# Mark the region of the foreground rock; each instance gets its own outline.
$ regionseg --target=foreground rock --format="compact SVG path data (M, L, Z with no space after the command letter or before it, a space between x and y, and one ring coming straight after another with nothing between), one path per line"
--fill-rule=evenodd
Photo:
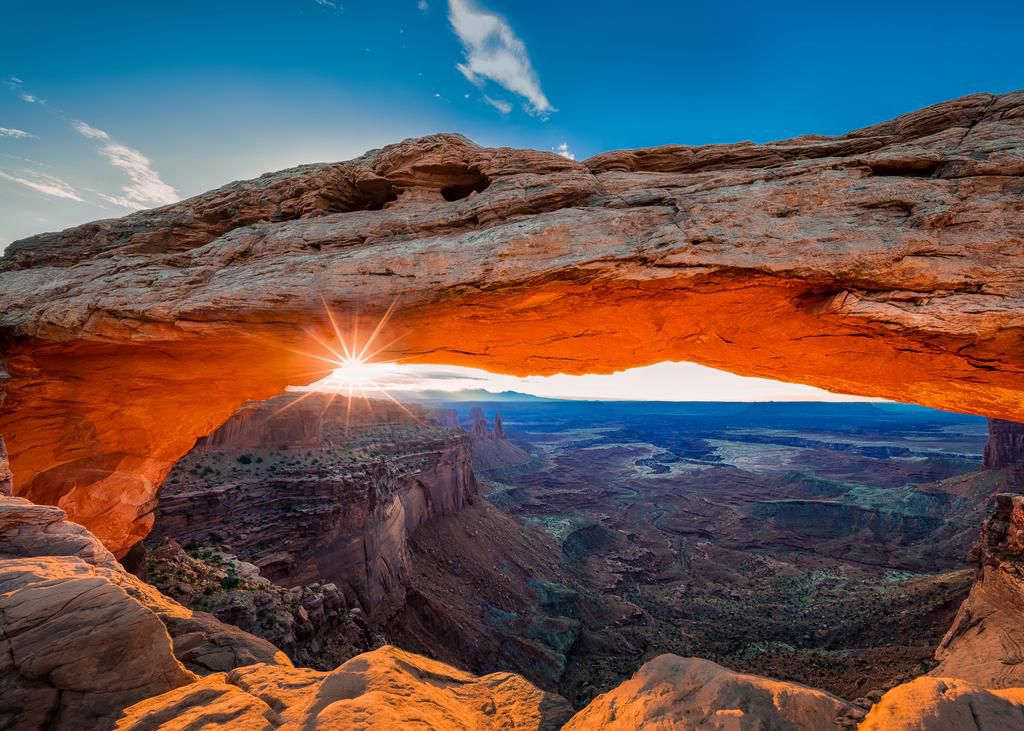
M154 613L133 599L103 571L77 557L67 556L0 561L0 727L29 730L107 728L121 708L147 697L181 686L196 678L176 660L165 627Z
M943 639L935 657L941 662L929 675L963 679L984 688L1024 687L1024 495L999 494L996 498L996 511L983 525L981 538L975 550L978 563L977 578L968 597L961 606L953 624Z
M598 697L566 724L566 731L602 730L613 731L634 731L638 729L733 729L747 731L770 728L812 731L851 727L863 712L830 694L801 685L736 673L706 660L664 654L646 663L633 677L613 690Z
M1024 728L1024 688L989 690L962 680L926 677L920 678L892 689L875 704L861 725L858 731L964 731L970 729L1000 731Z
M205 612L194 612L179 604L124 570L109 551L85 528L67 520L63 511L53 507L36 505L21 498L0 499L0 559L14 560L41 557L76 557L95 569L98 576L115 585L159 618L172 637L174 655L191 670L200 674L226 670L255 662L291 665L290 661L279 649L268 642L220 621Z
M439 729L473 729L479 731L556 731L572 713L562 697L542 692L514 673L498 673L477 677L432 660L387 646L352 659L330 673L257 665L212 677L139 703L127 709L116 727L121 731L137 731L209 728L283 729L350 729L354 731L393 729L432 731Z
M393 145L349 162L305 166L228 186L164 208L13 243L0 263L0 379L8 393L0 428L7 439L20 496L62 507L120 556L148 532L156 489L176 461L246 400L263 399L331 367L308 354L330 355L307 334L330 303L346 326L356 312L373 313L358 331L367 334L381 312L402 296L380 338L382 357L478 366L509 373L603 372L665 360L691 360L743 373L1023 421L1020 393L1024 385L1024 275L1019 265L1024 223L1024 93L970 95L838 137L807 136L775 143L666 147L608 153L582 163L537 151L481 148L456 135L438 135Z

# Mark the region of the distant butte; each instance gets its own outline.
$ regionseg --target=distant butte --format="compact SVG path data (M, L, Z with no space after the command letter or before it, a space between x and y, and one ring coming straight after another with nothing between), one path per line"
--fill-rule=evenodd
M292 383L313 380L324 364L291 351L314 349L304 328L324 324L323 300L343 317L378 314L398 299L384 357L472 366L513 374L605 372L667 360L695 361L727 370L1024 422L1024 92L968 95L838 137L806 136L775 143L664 147L605 153L580 163L541 151L482 148L457 135L435 135L391 145L348 162L307 165L245 181L165 207L14 242L0 262L0 380L6 390L0 432L6 437L16 494L60 506L120 555L149 531L156 490L174 462L247 400L268 398Z

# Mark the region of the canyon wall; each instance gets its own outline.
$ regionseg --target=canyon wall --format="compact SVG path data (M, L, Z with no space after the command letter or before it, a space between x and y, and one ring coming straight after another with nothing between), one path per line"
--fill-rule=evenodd
M332 582L341 590L347 607L359 607L370 615L402 602L410 570L409 542L416 528L429 519L452 514L476 500L477 490L467 435L429 423L388 402L352 403L323 395L297 401L295 395L288 395L245 407L179 464L161 491L151 543L170 537L183 545L216 546L256 566L263 577L279 585L295 587L320 582Z
M693 361L742 373L1024 422L1024 93L970 95L837 137L810 135L774 143L663 147L605 153L582 163L540 151L482 148L457 135L435 135L378 149L350 162L308 165L244 181L163 208L13 242L0 263L0 381L7 393L0 428L7 441L18 494L65 508L120 555L149 531L157 488L177 460L246 401L262 399L330 371L330 354L316 342L332 337L325 302L346 326L361 313L363 334L394 303L380 358L474 366L512 374L600 373L667 360Z
M1024 424L998 419L989 419L989 438L984 455L984 466L989 469L997 469L1012 468L1016 471L1024 472Z

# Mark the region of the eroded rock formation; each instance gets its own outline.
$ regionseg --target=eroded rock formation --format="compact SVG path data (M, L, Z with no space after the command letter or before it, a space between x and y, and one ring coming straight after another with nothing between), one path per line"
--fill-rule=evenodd
M495 414L493 431L489 428L488 421L481 407L472 407L470 414L471 425L470 430L473 464L476 469L485 471L501 467L521 464L529 460L530 456L526 451L512 443L507 437L500 414Z
M996 499L996 511L983 525L981 538L975 549L978 567L975 583L936 653L939 664L930 674L936 677L958 678L984 688L1007 688L1024 686L1024 495L999 494Z
M153 541L169 536L183 545L217 546L256 566L263 577L289 588L316 582L336 584L349 608L359 607L369 615L386 606L401 603L410 569L409 541L416 527L433 517L452 514L473 501L477 493L467 435L429 423L386 401L362 402L316 395L298 402L293 394L247 406L177 466L161 493Z
M229 186L167 207L15 242L0 263L0 338L7 400L1 421L20 495L64 508L120 555L148 532L156 489L175 461L247 400L266 398L327 368L307 353L322 352L306 331L324 319L324 300L345 320L359 312L378 314L397 300L382 357L477 366L508 373L603 372L666 360L692 360L732 371L1024 421L1022 248L1024 232L1024 93L970 95L838 137L805 136L776 143L665 147L603 154L582 163L539 151L481 148L454 134L402 142L345 163L307 165Z
M124 571L109 552L85 528L67 521L61 509L35 505L21 498L0 498L0 727L26 729L72 729L108 727L123 706L196 680L195 674L226 670L255 662L290 665L285 655L268 643L215 620L212 616L187 610Z

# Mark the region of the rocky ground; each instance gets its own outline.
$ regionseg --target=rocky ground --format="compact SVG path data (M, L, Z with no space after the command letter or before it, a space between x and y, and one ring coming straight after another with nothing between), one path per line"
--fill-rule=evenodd
M69 731L86 727L141 731L244 728L262 731L344 727L364 731L382 728L535 731L606 729L626 731L657 726L707 728L790 728L800 731L859 728L866 731L955 731L967 727L1009 729L1024 724L1024 696L1020 688L992 689L959 677L923 677L896 687L880 697L869 710L813 688L735 672L703 659L663 655L643 665L632 678L575 714L563 697L541 691L516 674L496 673L478 677L436 661L387 646L359 655L328 673L295 667L269 644L205 615L205 619L149 588L124 571L105 548L83 528L67 521L62 511L16 498L0 498L0 614L6 651L0 655L0 722L6 728ZM1019 497L1006 496L985 530L989 554L1003 553L1002 571L1019 582L1019 565L1009 561L1007 551L1015 550L1024 520ZM1016 613L1017 626L1024 624L1018 603L1001 608ZM186 657L215 659L217 664L189 664ZM214 650L212 654L195 653L202 646ZM972 642L965 634L962 650Z
M764 405L753 414L728 405L686 413L686 407L629 406L583 407L567 405L504 406L508 432L535 455L530 462L480 473L486 497L549 535L562 547L563 564L586 596L579 641L571 649L559 690L578 706L627 677L646 658L663 652L708 658L735 670L802 682L859 702L933 668L935 650L973 582L966 558L989 500L1012 479L1006 469L980 469L986 432L984 422L930 412L887 413L869 405L823 407L820 412Z

